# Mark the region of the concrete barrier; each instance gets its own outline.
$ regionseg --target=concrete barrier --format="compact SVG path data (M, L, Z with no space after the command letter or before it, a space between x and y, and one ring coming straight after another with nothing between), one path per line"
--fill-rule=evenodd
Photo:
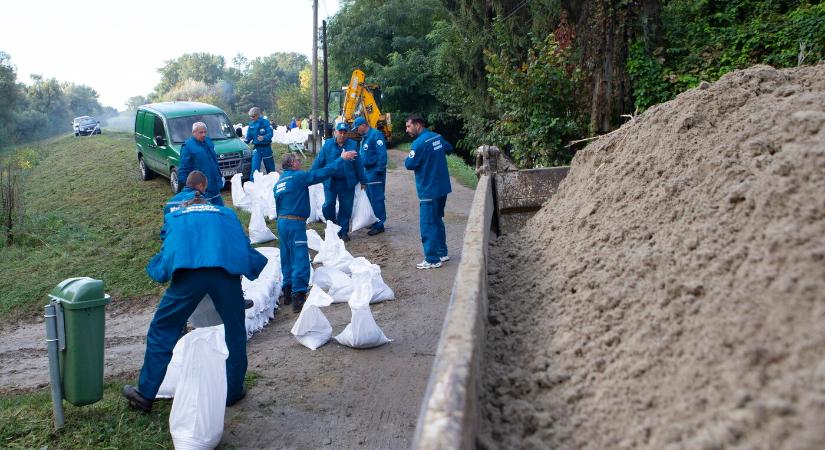
M540 209L544 202L556 192L561 182L569 172L569 166L501 172L495 173L495 197L497 204L497 210L499 214L505 214L516 211L535 210Z
M484 331L487 308L487 267L488 245L494 210L492 178L488 175L481 175L478 183L465 230L461 258L439 342L412 445L412 449L475 449L475 438L479 424L478 394L481 374Z

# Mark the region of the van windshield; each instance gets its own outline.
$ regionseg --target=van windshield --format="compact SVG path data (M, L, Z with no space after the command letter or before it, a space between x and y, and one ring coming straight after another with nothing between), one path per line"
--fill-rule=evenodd
M207 135L210 139L215 140L233 138L236 136L233 127L228 118L225 114L208 114L204 115L197 115L175 118L168 120L169 129L171 137L173 143L182 143L192 136L192 125L196 122L202 122L206 124L207 128Z

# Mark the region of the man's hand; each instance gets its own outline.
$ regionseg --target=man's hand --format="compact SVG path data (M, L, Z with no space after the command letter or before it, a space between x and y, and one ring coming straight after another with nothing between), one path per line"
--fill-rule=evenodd
M263 141L263 136L258 136L257 139L259 141Z
M351 161L355 159L358 153L354 151L345 151L347 152L342 152L341 157L347 161Z
M360 184L362 192L364 189L365 191L366 185L365 183L364 183L362 183Z

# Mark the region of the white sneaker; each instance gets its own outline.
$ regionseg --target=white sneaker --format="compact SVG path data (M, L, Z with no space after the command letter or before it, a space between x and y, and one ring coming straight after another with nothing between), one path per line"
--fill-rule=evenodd
M430 263L425 260L415 266L418 269L429 269L438 268L442 266L442 262Z
M450 261L451 258L448 256L442 256L444 257L440 257L440 262L445 262Z

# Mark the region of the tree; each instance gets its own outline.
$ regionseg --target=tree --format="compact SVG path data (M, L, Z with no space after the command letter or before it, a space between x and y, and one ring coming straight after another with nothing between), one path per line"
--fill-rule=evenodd
M84 115L97 116L102 112L102 107L98 100L98 93L93 89L84 85L77 85L73 83L62 83L62 88L66 97L66 101L71 116L80 116Z
M135 96L129 98L125 104L127 111L132 112L137 111L138 107L151 102L144 96L139 95Z
M225 61L222 56L205 53L192 53L185 54L173 60L167 61L164 66L157 70L161 75L161 81L155 88L153 95L154 98L161 98L174 87L185 80L191 80L203 82L207 85L211 85L223 78L225 69Z

